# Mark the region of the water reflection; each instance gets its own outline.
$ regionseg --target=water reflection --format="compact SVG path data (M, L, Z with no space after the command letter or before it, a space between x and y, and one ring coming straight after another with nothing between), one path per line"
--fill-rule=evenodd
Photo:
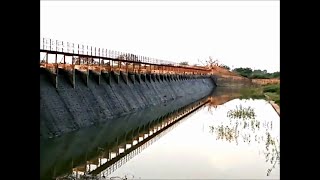
M223 93L216 93L214 97L209 97L207 106L194 113L186 120L172 131L134 159L109 175L115 177L123 177L129 173L134 174L136 179L175 179L271 179L279 179L278 169L279 159L280 155L275 154L273 148L279 151L278 130L277 115L269 104L261 100L243 100L237 99L236 93L227 94ZM269 142L268 148L264 147L267 142ZM268 140L268 134L270 139L276 139L273 141ZM230 117L226 117L229 111ZM211 135L215 136L214 140Z
M180 119L197 110L201 106L207 102L206 98L202 99L185 106L172 110L168 113L161 116L153 116L144 111L143 117L130 115L128 119L125 118L117 119L109 124L99 127L92 127L54 139L41 140L41 179L103 179L134 157L140 153L177 125ZM113 179L120 178L128 178L130 175L126 175L119 177L114 176ZM149 113L156 114L152 109Z
M267 120L257 119L255 111L251 106L244 107L241 103L239 106L237 104L235 109L231 109L228 111L226 116L229 118L229 121L223 120L222 121L216 120L214 121L214 125L209 126L210 132L216 135L216 140L220 140L230 142L230 143L235 142L237 146L240 140L241 141L249 145L253 142L260 144L264 144L262 154L264 154L266 161L270 163L271 167L267 169L267 176L269 176L272 171L276 166L278 164L280 164L279 138L271 133L272 129L273 121L271 120ZM263 146L259 146L260 148ZM258 152L261 153L261 151Z
M207 106L210 113L214 112L212 110L217 108L218 106L223 104L229 101L240 97L241 96L240 92L240 88L234 87L235 88L225 87L217 87L215 91L208 97L208 106Z
M179 179L183 178L202 179L250 178L257 179L264 178L266 169L269 177L279 177L273 171L278 168L280 156L277 123L267 116L273 108L263 101L243 100L236 99L238 95L236 90L229 93L215 92L213 96L173 110L166 106L168 113L164 113L153 109L149 111L115 120L106 125L90 128L58 138L41 142L41 179L99 179L156 179ZM206 102L208 106L200 106ZM262 156L262 161L257 157ZM212 135L217 136L213 140ZM183 117L189 114L188 118ZM275 112L275 117L279 116Z

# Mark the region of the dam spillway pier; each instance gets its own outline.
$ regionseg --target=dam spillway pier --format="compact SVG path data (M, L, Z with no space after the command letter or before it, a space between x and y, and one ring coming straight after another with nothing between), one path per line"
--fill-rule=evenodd
M182 66L176 63L168 61L106 49L43 38L40 49L41 56L40 63L40 123L41 129L40 136L47 137L61 136L60 135L96 124L108 122L108 120L116 118L148 108L154 107L156 111L163 111L184 106L202 98L210 94L216 86L214 79L210 74L210 70L204 67Z

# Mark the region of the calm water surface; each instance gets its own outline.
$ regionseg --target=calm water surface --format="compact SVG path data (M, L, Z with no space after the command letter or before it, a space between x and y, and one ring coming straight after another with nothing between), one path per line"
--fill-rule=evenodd
M263 100L245 100L235 99L239 95L237 89L217 89L211 97L203 99L187 106L170 111L166 114L162 114L153 109L126 116L95 127L91 127L53 139L41 139L40 157L41 163L40 174L42 180L51 179L61 180L66 179L89 179L82 176L91 176L91 179L122 179L126 177L130 179L279 179L280 151L280 118L276 112L269 103Z
M212 97L212 103L204 106L198 111L190 115L156 141L106 177L108 179L112 177L131 177L135 179L279 179L280 149L280 119L278 115L269 103L263 100L246 100L234 99L219 106L219 98L224 100L223 96ZM229 116L230 110L236 110L250 108L255 116L246 118ZM102 171L100 177L106 172Z

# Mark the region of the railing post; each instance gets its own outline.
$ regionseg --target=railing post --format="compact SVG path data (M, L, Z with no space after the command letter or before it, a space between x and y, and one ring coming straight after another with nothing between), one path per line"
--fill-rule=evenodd
M101 62L100 55L100 48L98 49L99 55L99 73L101 73L101 63L100 60Z
M87 44L87 56L88 54L89 48Z
M138 70L139 75L141 72L141 63L139 63Z

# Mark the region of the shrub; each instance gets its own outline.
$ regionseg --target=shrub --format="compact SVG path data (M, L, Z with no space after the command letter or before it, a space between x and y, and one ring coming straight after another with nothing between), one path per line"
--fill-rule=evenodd
M280 92L280 86L278 85L268 85L264 87L263 86L263 91L264 93L268 92L275 93L279 94Z

